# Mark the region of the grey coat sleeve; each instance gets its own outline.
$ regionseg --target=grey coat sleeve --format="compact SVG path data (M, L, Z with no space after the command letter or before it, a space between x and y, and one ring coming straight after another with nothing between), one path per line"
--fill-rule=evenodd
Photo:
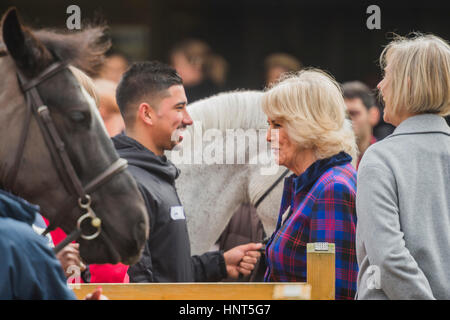
M400 223L397 190L395 178L387 169L373 165L367 165L359 168L356 204L358 222L357 227L357 237L358 247L364 246L370 264L379 268L381 289L389 299L434 299L429 282L406 246ZM358 285L366 285L364 282ZM363 272L368 270L359 270Z

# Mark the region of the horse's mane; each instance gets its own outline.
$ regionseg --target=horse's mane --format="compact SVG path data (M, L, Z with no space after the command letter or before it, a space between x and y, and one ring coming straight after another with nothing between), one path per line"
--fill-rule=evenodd
M188 111L194 121L201 121L203 129L215 128L225 132L226 129L260 129L265 128L267 119L262 110L261 105L263 92L259 91L231 91L222 93L194 102L188 106Z
M110 39L105 36L106 24L85 26L82 31L71 32L58 30L46 29L34 30L28 27L22 26L24 31L29 33L38 40L57 57L82 70L91 76L95 75L103 62L105 52L110 48L111 44ZM7 54L7 49L0 34L0 57Z

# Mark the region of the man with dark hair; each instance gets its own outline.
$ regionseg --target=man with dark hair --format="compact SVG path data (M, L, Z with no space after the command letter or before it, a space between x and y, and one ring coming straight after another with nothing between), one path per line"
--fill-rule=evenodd
M150 234L140 261L129 268L128 273L131 282L173 282L218 281L228 276L237 278L240 273L248 275L257 261L261 244L252 243L236 247L224 253L220 251L206 253L200 256L191 256L189 238L184 210L176 191L175 180L180 172L164 155L164 151L172 149L181 142L183 130L193 122L186 110L187 101L181 78L173 68L158 62L142 62L133 64L124 74L117 88L116 99L125 122L126 134L114 137L113 141L120 156L128 160L130 173L135 177L145 201L150 220Z
M359 81L345 82L342 86L344 98L347 108L348 113L351 119L359 151L359 157L357 163L357 167L363 155L369 146L377 141L373 134L373 128L379 122L380 114L378 107L376 106L374 97L369 88L363 83Z

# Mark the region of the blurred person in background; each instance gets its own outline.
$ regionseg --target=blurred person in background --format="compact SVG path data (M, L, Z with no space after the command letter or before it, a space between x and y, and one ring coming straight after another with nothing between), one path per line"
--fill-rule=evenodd
M127 69L129 65L129 59L123 54L117 51L111 51L106 54L105 60L96 78L106 79L115 82L116 84L119 82L122 75Z
M379 111L380 116L378 122L373 129L373 134L375 138L379 141L385 138L391 134L392 134L395 129L395 128L392 124L385 122L382 116L384 108L384 104L380 99L376 99L376 103Z
M112 53L106 57L106 59L100 70L94 79L91 78L82 71L75 68L71 69L80 83L88 93L95 101L106 129L110 137L112 137L120 133L125 129L125 125L115 98L115 93L118 82L128 66L128 60L122 55L118 53Z
M375 103L375 99L370 89L363 83L359 81L353 81L351 82L347 82L342 85L343 94L349 116L352 121L352 126L355 133L359 154L357 164L357 168L364 153L368 147L378 140L373 135L373 127L378 123L380 116L379 110Z
M125 125L118 106L116 102L115 93L117 87L117 83L109 80L103 79L95 79L94 82L95 89L98 99L98 105L99 111L104 123L110 137L112 137L124 131Z
M185 90L189 103L208 97L217 93L225 86L226 76L228 65L224 58L212 52L210 46L201 40L193 39L186 39L175 45L171 50L169 54L170 64L182 78Z
M224 90L226 87L227 83L226 83L229 66L227 61L221 56L217 54L210 54L208 61L208 72L210 78L220 90Z
M293 56L285 53L273 53L265 58L264 62L265 74L265 86L270 87L273 83L277 82L282 74L286 72L296 72L301 70L302 66L301 62Z

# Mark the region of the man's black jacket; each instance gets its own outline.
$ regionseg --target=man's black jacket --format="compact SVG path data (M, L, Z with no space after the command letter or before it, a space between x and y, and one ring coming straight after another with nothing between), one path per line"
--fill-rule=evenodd
M220 251L206 253L200 256L191 256L190 244L184 210L175 188L175 180L179 174L178 169L164 156L157 156L134 139L122 134L113 138L114 145L120 156L128 161L128 170L133 175L137 182L145 201L150 222L150 234L140 261L129 268L128 273L131 282L184 282L219 281L227 276L226 268L223 255Z

